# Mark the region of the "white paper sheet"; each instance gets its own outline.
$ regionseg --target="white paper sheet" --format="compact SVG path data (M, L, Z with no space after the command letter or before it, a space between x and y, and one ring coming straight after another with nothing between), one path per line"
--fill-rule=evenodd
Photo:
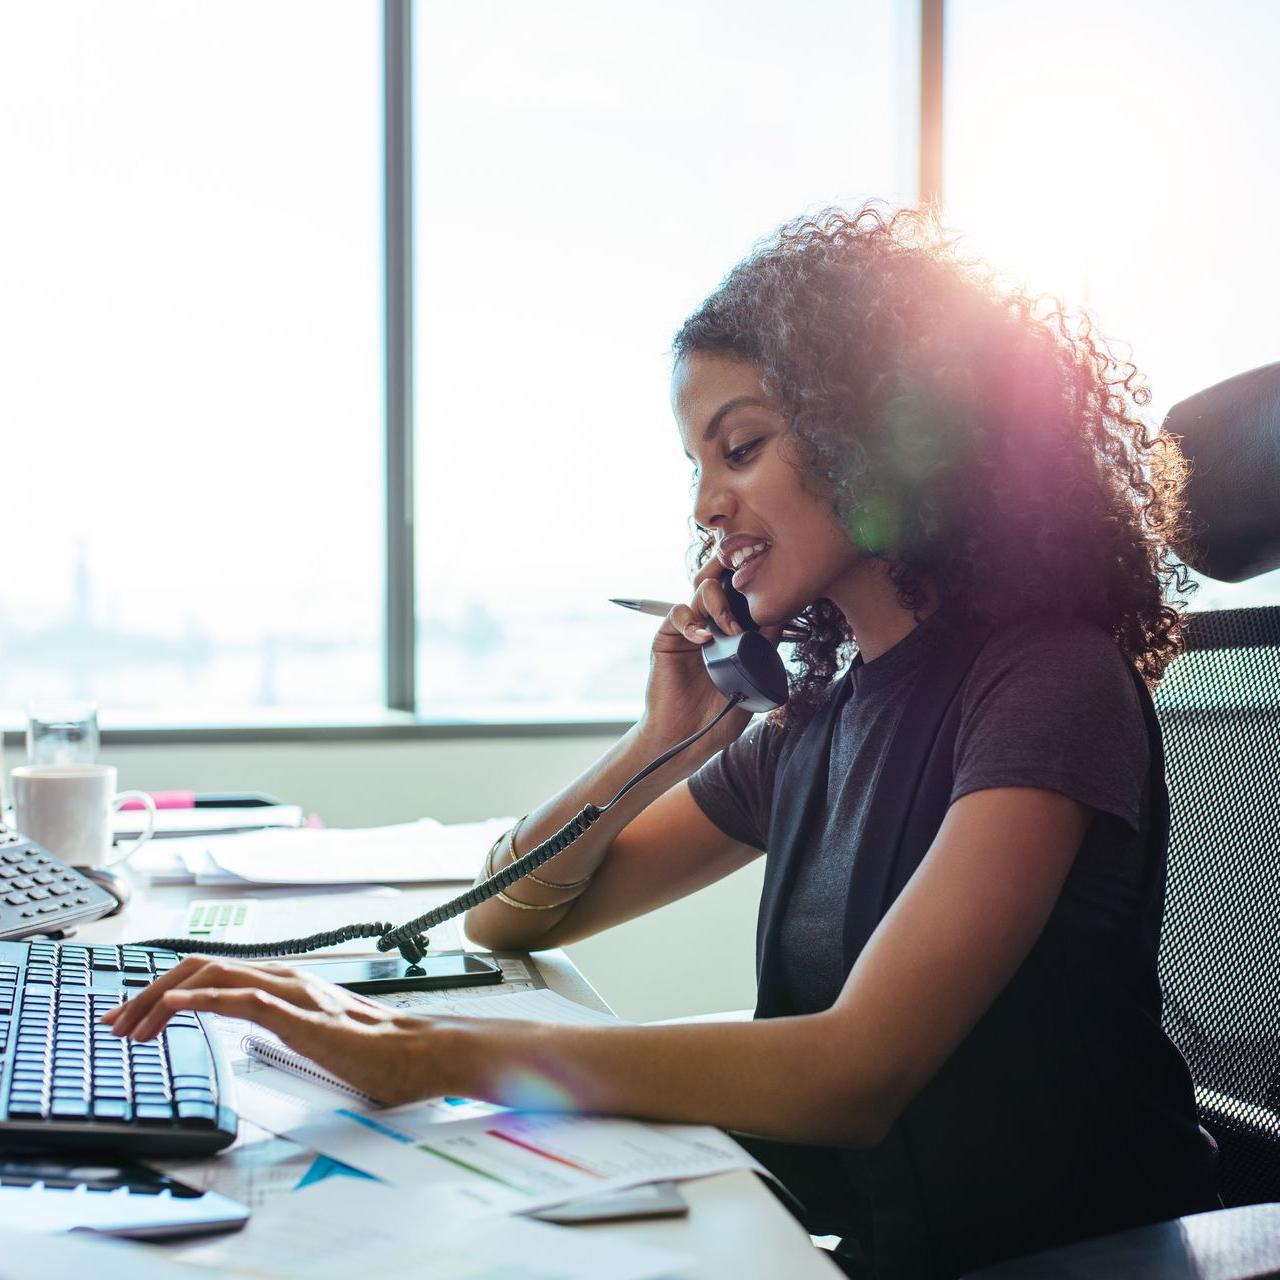
M682 1256L648 1246L518 1219L476 1221L476 1211L462 1199L439 1191L404 1190L344 1179L330 1179L278 1198L255 1215L239 1235L183 1248L178 1255L186 1263L236 1268L238 1272L310 1280L384 1280L389 1275L429 1275L434 1280L508 1280L517 1275L526 1280L650 1280L670 1275L687 1261Z
M411 823L365 829L326 829L276 830L210 838L202 843L211 858L224 873L255 884L314 884L472 881L492 843L512 825L513 819L501 818L481 822L444 825L427 818Z
M502 1112L444 1123L431 1108L416 1106L369 1113L356 1107L336 1110L326 1118L289 1131L287 1137L395 1185L433 1187L451 1194L465 1192L471 1203L493 1212L523 1212L642 1183L700 1177L735 1169L760 1167L745 1151L717 1131L701 1126L651 1126L629 1120L535 1112Z
M73 1277L91 1277L95 1280L192 1280L191 1273L180 1265L137 1244L89 1236L64 1234L52 1236L34 1232L0 1230L0 1280L29 1280L33 1277L46 1277L50 1280L68 1280Z
M527 988L513 991L505 980L500 986L398 993L378 998L380 1002L425 1016L453 1016L491 1018L583 1025L618 1025L620 1021L612 1015L571 1001L547 989Z
M224 1195L254 1211L295 1188L314 1162L316 1154L286 1139L276 1137L241 1115L239 1134L235 1143L212 1159L206 1157L150 1159L147 1163L163 1172L201 1190L212 1190Z
M297 889L259 888L254 896L237 896L224 899L245 908L243 924L216 932L214 940L232 943L261 943L303 937L358 922L399 924L411 912L402 905L401 890L387 886L368 888L327 886L322 890L310 889L300 894ZM308 959L335 959L350 955L379 956L376 937L352 940L315 951L283 957L290 963ZM462 940L458 921L452 920L430 930L432 951L460 950ZM174 912L171 919L159 932L166 936L191 937L194 945L199 943L201 935L187 935L185 927L192 904Z
M193 883L211 888L256 885L298 885L408 883L467 883L475 877L492 843L514 823L511 817L449 825L425 818L416 822L364 829L326 828L274 829L233 834L169 838L146 845L131 863L154 883Z

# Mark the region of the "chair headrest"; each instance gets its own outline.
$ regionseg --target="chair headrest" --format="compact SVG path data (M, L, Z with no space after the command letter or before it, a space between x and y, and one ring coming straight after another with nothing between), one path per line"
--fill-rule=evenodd
M1168 412L1163 430L1179 438L1192 468L1187 495L1190 536L1177 550L1184 561L1199 572L1222 581L1241 581L1280 566L1280 362L1234 376L1181 401Z

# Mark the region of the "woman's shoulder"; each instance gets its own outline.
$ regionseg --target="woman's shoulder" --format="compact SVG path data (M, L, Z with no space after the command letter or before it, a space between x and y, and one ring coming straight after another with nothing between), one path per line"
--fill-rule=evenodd
M1132 665L1106 630L1088 619L1068 616L1047 618L1023 618L1001 623L991 630L974 663L969 684L978 687L1016 677L1067 689L1083 686L1111 688L1118 695L1126 689L1137 707L1137 695Z
M1032 786L1058 791L1099 810L1116 815L1136 830L1142 789L1149 758L1149 744L1134 669L1106 630L1084 619L1022 620L995 628L977 657L964 688L957 742L955 799L970 791L996 786Z

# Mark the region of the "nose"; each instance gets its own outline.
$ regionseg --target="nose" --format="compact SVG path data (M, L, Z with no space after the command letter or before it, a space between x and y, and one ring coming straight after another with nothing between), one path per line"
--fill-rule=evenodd
M707 529L715 529L726 525L737 505L730 486L714 473L704 472L699 478L694 494L693 515L697 524Z

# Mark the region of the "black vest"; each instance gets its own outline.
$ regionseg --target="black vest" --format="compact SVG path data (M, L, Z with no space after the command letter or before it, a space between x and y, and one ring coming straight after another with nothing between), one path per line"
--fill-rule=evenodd
M1162 1032L1155 957L1163 902L1168 805L1160 731L1147 689L1135 670L1152 750L1147 796L1148 859L1141 917L1124 937L1101 931L1088 915L1062 898L1028 957L993 1005L874 1149L854 1151L753 1142L751 1146L805 1205L811 1231L857 1237L868 1256L866 1274L882 1277L948 1277L995 1260L1216 1205L1212 1150L1196 1123L1192 1090L1185 1064ZM950 802L961 687L988 633L950 631L917 679L888 750L852 869L842 945L846 973L929 849ZM757 939L758 1019L790 1014L778 961L778 934L796 869L824 824L832 735L853 686L846 674L800 733L790 735L777 770Z

